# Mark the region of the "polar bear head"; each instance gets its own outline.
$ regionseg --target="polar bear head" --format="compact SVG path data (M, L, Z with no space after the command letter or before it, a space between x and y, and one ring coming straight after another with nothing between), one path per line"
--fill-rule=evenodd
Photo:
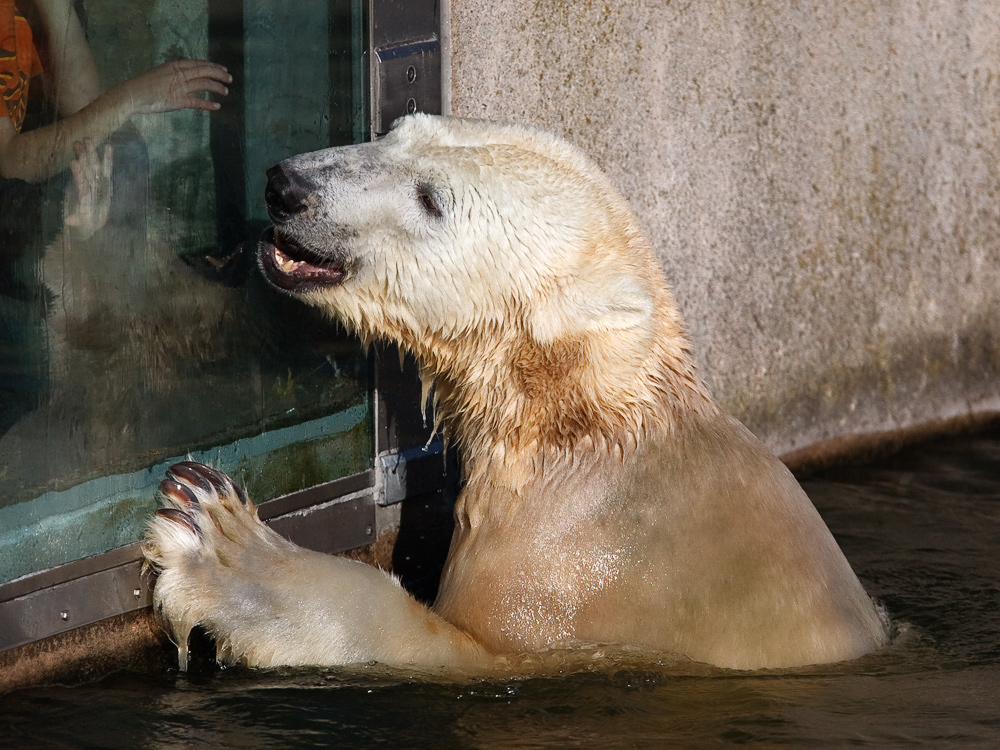
M496 326L523 325L538 341L549 342L578 331L627 329L649 320L655 295L648 282L648 254L630 211L604 176L580 151L549 135L513 125L421 115L403 118L385 139L372 143L324 150L288 159L270 170L266 201L276 229L261 242L260 263L268 279L275 285L337 314L362 330L381 334L379 322L447 336Z
M387 137L374 143L330 149L291 158L270 169L266 200L274 226L259 243L260 267L272 284L340 318L367 339L391 339L412 350L445 395L486 382L490 392L465 396L455 408L468 409L485 400L496 411L545 414L538 400L551 395L553 412L566 413L567 387L581 403L596 394L615 403L609 408L580 408L603 415L631 402L624 394L643 372L651 378L666 348L683 358L687 347L661 271L629 208L599 169L577 149L555 137L520 126L415 114L399 121ZM503 403L526 396L534 405Z

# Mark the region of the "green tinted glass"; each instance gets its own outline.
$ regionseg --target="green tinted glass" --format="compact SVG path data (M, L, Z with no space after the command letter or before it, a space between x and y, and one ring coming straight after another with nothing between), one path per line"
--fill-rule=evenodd
M13 54L3 69L7 111L0 115L0 582L141 539L166 464L188 456L219 466L243 481L258 501L371 468L373 451L369 362L353 340L334 333L330 322L268 288L255 271L253 246L267 219L263 196L266 168L292 154L361 140L365 129L362 3L305 0L292 4L271 0L36 0L31 5L0 2L0 12L17 17ZM163 69L164 62L208 59L224 65L233 78L187 63ZM222 103L215 112L179 99L180 88L189 95ZM10 81L21 82L27 96L13 96Z

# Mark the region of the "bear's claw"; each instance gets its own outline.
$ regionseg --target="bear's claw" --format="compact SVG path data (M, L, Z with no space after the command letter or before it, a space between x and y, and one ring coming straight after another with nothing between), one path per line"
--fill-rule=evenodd
M197 508L199 504L196 493L187 485L170 478L163 480L160 484L160 491L163 496L173 501L182 508Z
M241 505L247 505L247 497L245 491L226 474L209 466L197 462L185 461L171 466L167 472L168 478L193 489L208 493L217 493L224 496L232 493L239 501Z
M181 525L187 528L198 536L202 537L201 529L191 516L184 512L174 508L161 508L156 511L156 515L160 517Z
M204 474L202 470L208 469L209 467L191 462L183 462L171 466L166 473L169 479L195 487L205 492L212 492L214 487Z

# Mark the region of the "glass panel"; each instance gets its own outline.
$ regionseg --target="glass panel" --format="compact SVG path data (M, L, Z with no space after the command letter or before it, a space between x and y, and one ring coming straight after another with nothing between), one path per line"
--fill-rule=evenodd
M257 501L367 469L373 452L369 362L353 340L332 332L330 322L272 291L256 274L253 245L267 219L262 199L266 168L291 154L360 140L364 131L364 20L361 0L110 0L0 0L0 65L5 103L0 111L0 582L141 539L165 465L187 456L213 463L244 480ZM159 66L168 61L208 59L223 63L233 76L228 95L204 92L222 80L219 69L190 68L188 86ZM218 112L178 105L177 92L221 102ZM89 136L94 146L73 148Z

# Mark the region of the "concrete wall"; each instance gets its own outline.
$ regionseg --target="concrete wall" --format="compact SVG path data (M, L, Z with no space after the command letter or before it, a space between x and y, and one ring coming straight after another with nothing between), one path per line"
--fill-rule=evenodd
M1000 5L990 0L909 0L856 2L614 0L607 2L547 0L452 0L450 7L450 113L534 124L563 134L592 154L631 201L661 258L689 329L702 373L718 400L781 453L836 436L893 429L945 417L1000 408Z

